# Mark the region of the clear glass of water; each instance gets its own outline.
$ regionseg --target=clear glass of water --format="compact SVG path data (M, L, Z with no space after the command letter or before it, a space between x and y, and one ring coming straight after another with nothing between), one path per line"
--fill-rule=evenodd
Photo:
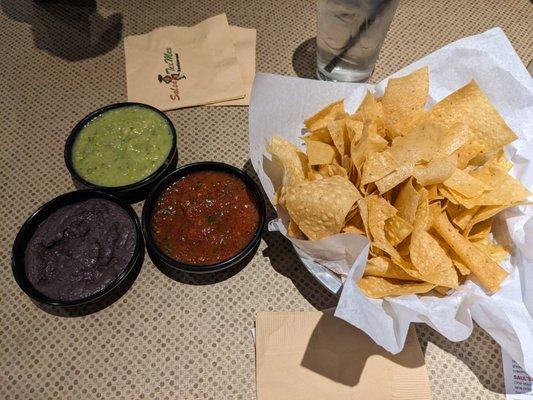
M397 7L400 0L317 0L317 75L319 79L324 80L351 82L359 82L367 80L371 75L381 47L383 43Z

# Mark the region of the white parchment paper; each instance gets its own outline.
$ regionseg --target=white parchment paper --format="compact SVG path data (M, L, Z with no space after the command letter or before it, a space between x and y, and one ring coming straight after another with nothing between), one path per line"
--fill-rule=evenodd
M444 298L413 295L380 299L369 299L362 294L355 283L362 274L368 253L368 241L363 237L351 234L340 234L315 242L290 239L303 263L324 281L330 280L340 286L339 276L345 281L335 315L364 331L377 343L392 353L402 351L410 322L424 322L452 341L463 341L471 334L474 320L494 338L529 374L533 374L533 206L522 206L506 211L500 221L500 226L507 230L514 245L511 259L502 265L511 272L498 294L489 295L473 281L469 280L453 294ZM519 139L506 147L507 156L514 164L511 174L519 179L531 192L533 184L533 81L502 30L495 28L481 34L459 40L440 49L392 75L403 75L428 64L430 75L430 106L469 82L475 79ZM249 116L250 158L268 197L272 200L279 170L266 151L266 144L273 135L279 135L302 147L303 120L337 99L344 98L347 110L352 113L362 100L367 88L381 96L386 86L386 79L377 85L332 83L257 73L253 88ZM269 224L269 230L277 230L286 237L286 214L278 209L279 218Z

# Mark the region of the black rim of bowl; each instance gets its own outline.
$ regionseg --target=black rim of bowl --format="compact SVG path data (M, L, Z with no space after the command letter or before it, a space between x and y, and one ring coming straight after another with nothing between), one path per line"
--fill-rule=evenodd
M47 202L30 215L20 229L13 244L11 262L13 276L22 291L32 299L40 303L60 307L71 307L84 305L98 300L107 295L121 284L135 268L144 246L140 223L137 215L131 206L119 198L109 193L89 189L65 193ZM102 290L92 295L78 300L64 301L50 298L39 292L26 277L25 266L25 253L28 242L33 236L37 227L55 211L63 207L94 198L98 198L108 200L118 205L127 212L133 222L136 235L136 242L133 254L128 264L117 278ZM18 274L24 275L22 279Z
M245 172L231 165L219 162L209 161L203 161L184 165L178 168L160 181L152 190L148 196L144 204L142 214L142 228L149 254L155 254L156 258L161 261L166 265L178 270L191 273L211 273L221 271L237 264L245 258L256 246L262 237L262 233L266 218L266 205L264 199L258 186L252 178ZM245 247L229 259L218 263L202 265L200 264L190 264L182 262L170 257L160 249L155 242L150 226L150 222L154 207L161 194L165 190L173 183L179 179L197 171L216 171L225 172L237 177L245 183L247 188L252 192L255 198L259 214L259 222L255 232L251 239Z
M137 189L151 182L165 172L168 166L172 161L177 151L177 137L175 128L171 120L161 111L154 107L144 103L128 102L122 102L108 105L94 111L87 115L75 125L67 139L64 150L64 159L67 168L72 177L83 185L90 189L115 193L126 192ZM172 139L171 149L165 160L159 168L143 179L127 185L117 186L102 186L92 183L81 177L73 166L72 157L72 149L78 135L87 124L95 118L105 112L114 109L132 107L134 106L147 108L156 112L164 118L170 128Z

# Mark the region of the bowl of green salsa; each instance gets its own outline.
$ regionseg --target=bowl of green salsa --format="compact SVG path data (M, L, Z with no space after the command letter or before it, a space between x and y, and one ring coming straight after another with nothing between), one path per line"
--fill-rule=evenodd
M115 194L129 201L138 201L143 199L152 187L176 166L177 156L175 128L170 120L164 113L149 105L138 103L120 103L107 106L93 112L85 117L75 126L67 140L65 147L65 162L76 187L80 189L97 189Z

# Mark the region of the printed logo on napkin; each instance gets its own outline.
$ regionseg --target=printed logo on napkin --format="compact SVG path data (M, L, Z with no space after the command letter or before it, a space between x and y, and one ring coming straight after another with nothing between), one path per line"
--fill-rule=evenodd
M171 100L180 101L180 96L178 84L178 81L182 79L186 79L186 76L182 74L180 64L179 57L178 53L173 53L172 47L168 47L163 55L163 59L167 66L165 69L165 75L158 74L157 78L159 82L165 84L170 85L170 92L169 96ZM173 55L176 58L174 63Z
M126 66L128 101L147 103L163 110L167 110L244 98L246 91L244 87L241 69L238 63L236 53L226 15L222 14L206 20L192 27L180 27L170 26L156 29L147 34L126 37L124 41Z

